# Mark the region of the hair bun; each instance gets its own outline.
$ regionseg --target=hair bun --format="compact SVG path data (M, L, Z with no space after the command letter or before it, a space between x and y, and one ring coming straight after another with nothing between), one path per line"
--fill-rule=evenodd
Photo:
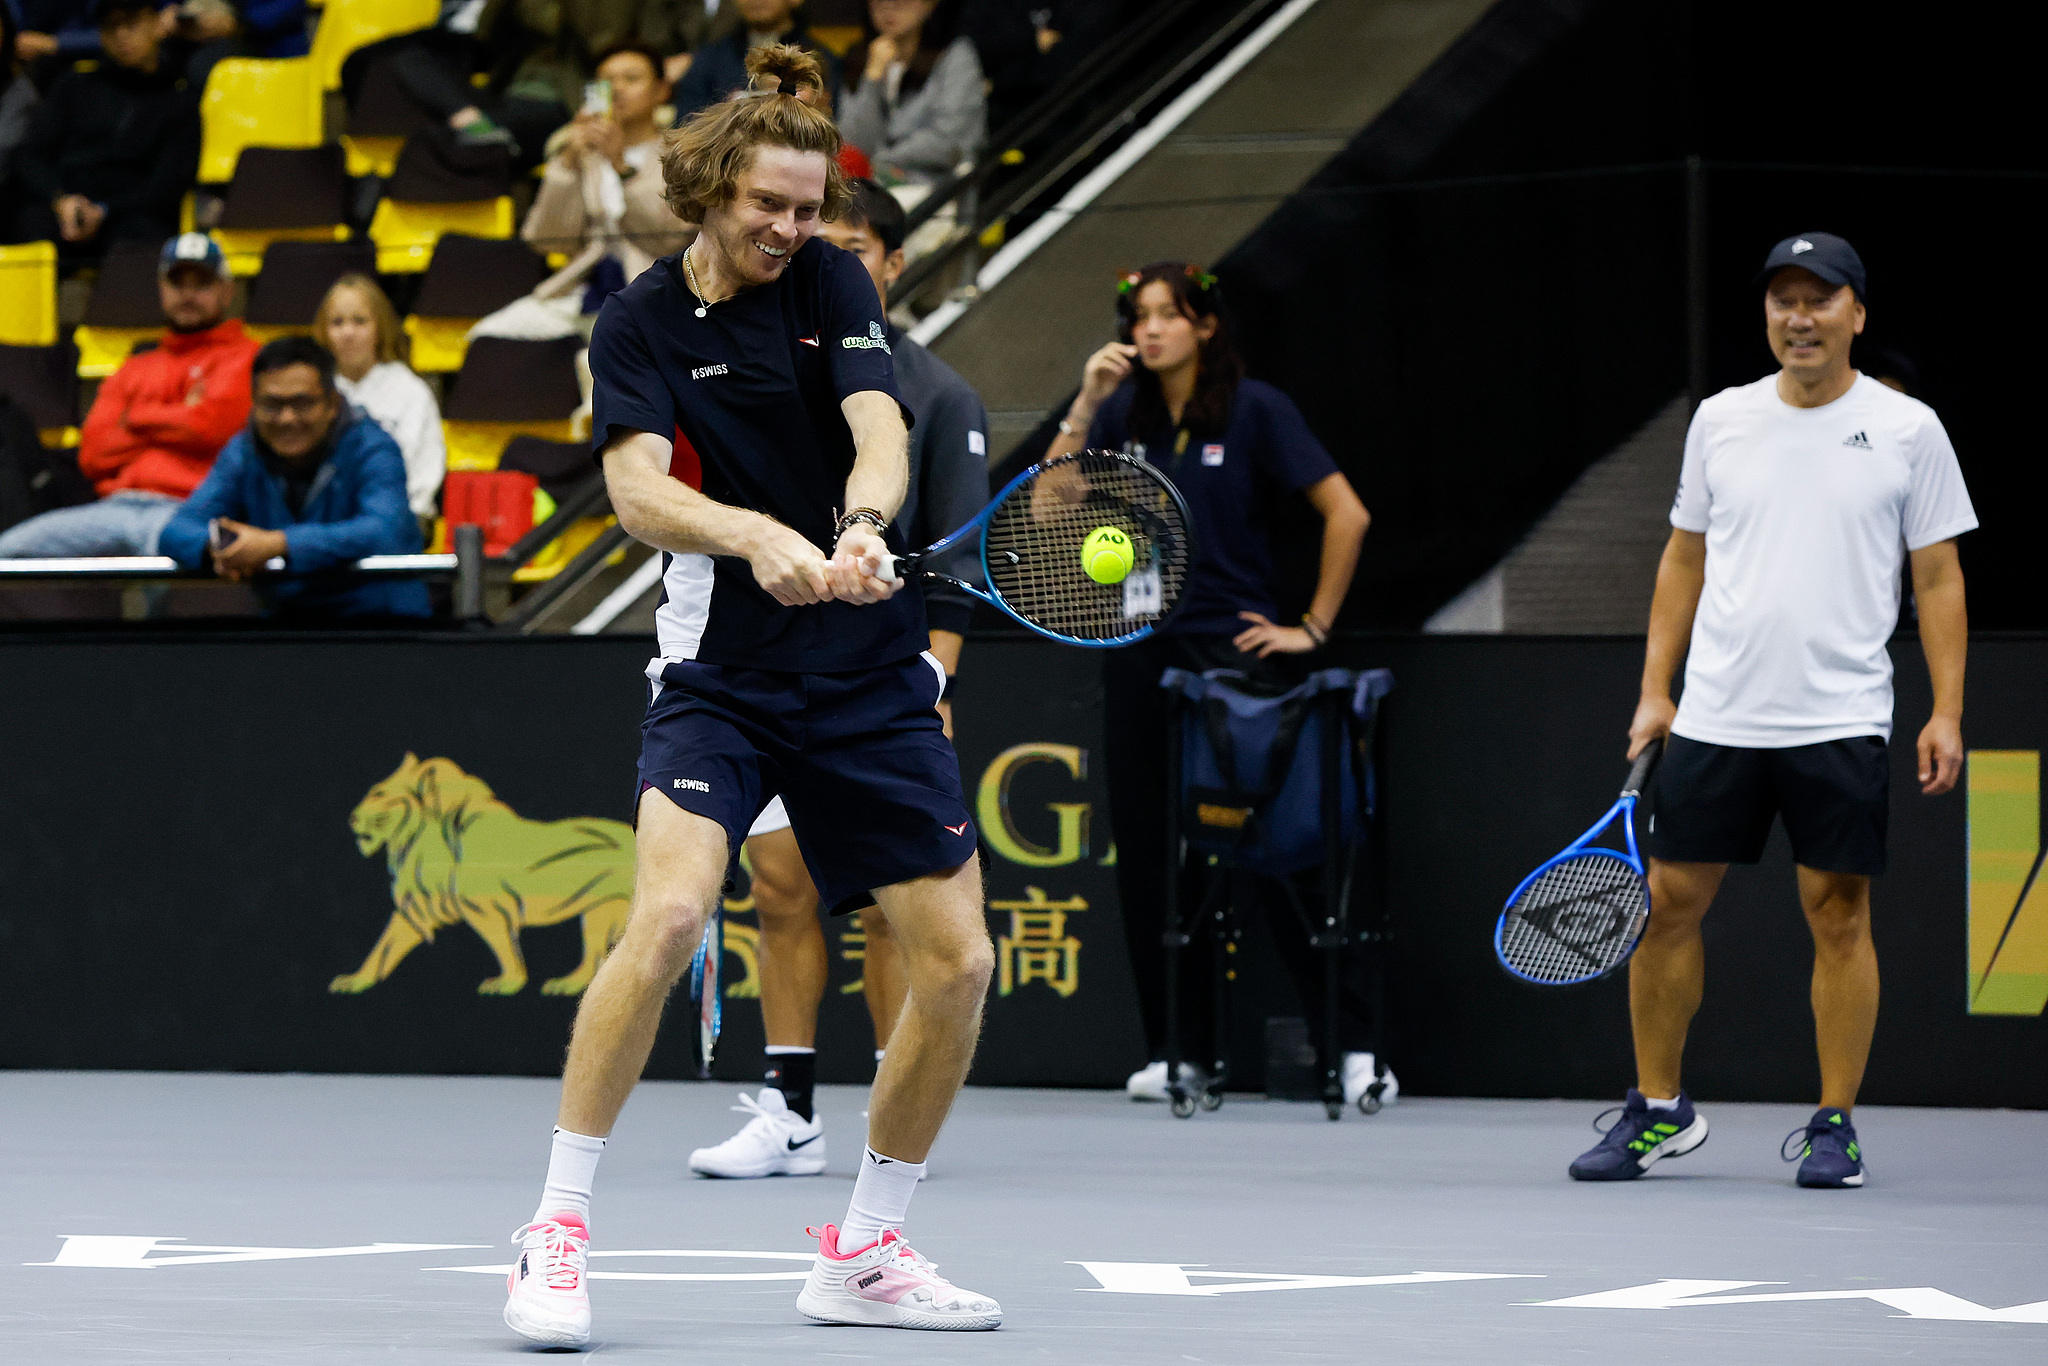
M805 86L824 91L825 85L822 66L814 55L793 44L779 43L758 48L748 54L746 64L751 83L757 88L766 88L765 78L773 78L775 92L787 96L800 96Z

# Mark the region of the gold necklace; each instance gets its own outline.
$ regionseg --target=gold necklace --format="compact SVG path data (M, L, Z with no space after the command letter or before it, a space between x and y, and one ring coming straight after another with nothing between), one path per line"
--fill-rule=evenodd
M683 262L688 283L699 304L695 311L695 317L706 318L709 307L713 301L707 300L698 284L691 258L691 249L686 248Z

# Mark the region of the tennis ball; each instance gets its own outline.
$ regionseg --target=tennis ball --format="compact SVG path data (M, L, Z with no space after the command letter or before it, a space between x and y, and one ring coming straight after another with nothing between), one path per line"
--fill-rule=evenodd
M1125 533L1115 527L1099 526L1089 533L1082 546L1082 562L1084 570L1091 579L1105 585L1120 583L1131 571L1135 562L1134 552Z

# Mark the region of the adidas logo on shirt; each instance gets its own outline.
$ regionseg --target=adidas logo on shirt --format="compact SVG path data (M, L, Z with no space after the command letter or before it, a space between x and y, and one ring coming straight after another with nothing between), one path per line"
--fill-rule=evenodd
M1868 450L1873 449L1872 445L1865 432L1859 431L1845 439L1841 444L1847 447Z

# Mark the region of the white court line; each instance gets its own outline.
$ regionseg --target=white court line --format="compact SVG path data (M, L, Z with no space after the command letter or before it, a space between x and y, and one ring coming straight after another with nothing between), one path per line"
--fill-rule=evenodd
M1104 191L1161 142L1313 6L1318 0L1291 0L1192 85L1020 235L1009 242L977 272L977 293L986 294L1057 232L1088 208ZM947 301L910 330L910 338L927 346L969 309L969 301Z

